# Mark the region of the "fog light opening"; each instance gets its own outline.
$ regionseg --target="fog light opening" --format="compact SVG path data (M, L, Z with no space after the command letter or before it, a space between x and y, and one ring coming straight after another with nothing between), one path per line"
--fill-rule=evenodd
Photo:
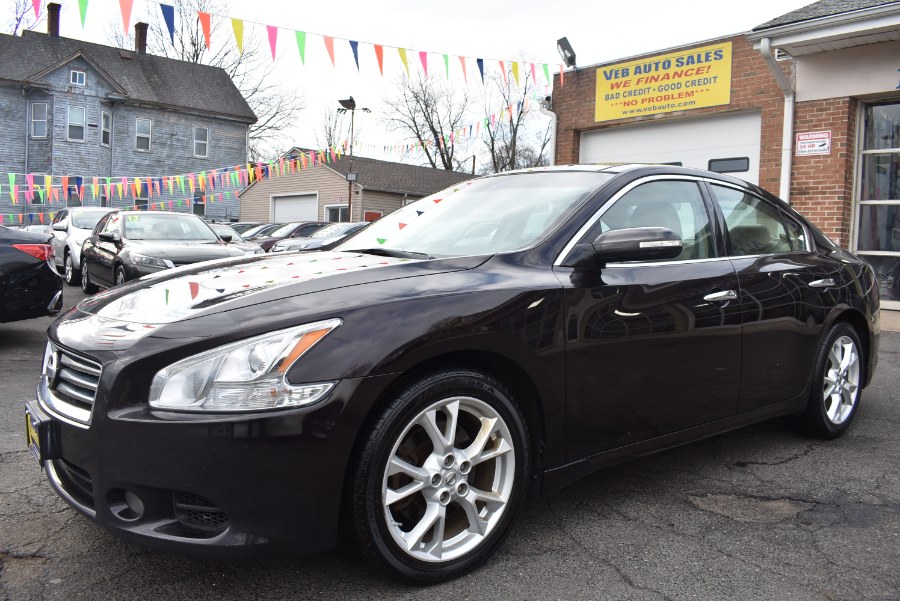
M131 522L138 520L144 515L145 509L144 503L138 495L130 490L117 488L111 490L108 494L108 504L110 512L118 518L124 521Z

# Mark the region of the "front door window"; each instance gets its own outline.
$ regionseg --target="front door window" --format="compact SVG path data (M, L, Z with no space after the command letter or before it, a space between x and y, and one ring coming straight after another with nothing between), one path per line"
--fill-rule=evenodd
M900 103L869 105L865 110L865 129L860 164L861 177L859 206L857 212L856 252L867 260L876 270L882 301L888 303L887 308L900 308Z

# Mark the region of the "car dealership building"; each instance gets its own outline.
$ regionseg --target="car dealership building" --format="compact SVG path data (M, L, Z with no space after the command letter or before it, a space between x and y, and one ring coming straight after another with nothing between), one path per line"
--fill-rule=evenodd
M557 117L555 163L636 162L670 163L728 173L757 184L791 203L838 243L867 258L878 272L883 308L900 310L900 0L822 0L758 26L750 32L587 67L577 67L555 77L552 104Z

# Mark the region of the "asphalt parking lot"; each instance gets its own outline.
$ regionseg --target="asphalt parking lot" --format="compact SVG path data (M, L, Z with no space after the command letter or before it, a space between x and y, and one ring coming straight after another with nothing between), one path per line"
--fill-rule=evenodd
M854 426L842 440L820 441L796 435L786 420L775 420L666 452L596 474L547 499L530 501L504 547L478 571L452 582L423 589L388 578L345 551L273 561L212 562L150 552L114 539L71 509L53 493L24 444L23 401L32 397L44 347L44 334L50 318L0 325L0 571L0 599L410 599L425 596L452 600L477 599L756 599L900 599L900 333L883 333L879 370L872 386L866 390ZM66 307L83 298L80 290L66 287Z

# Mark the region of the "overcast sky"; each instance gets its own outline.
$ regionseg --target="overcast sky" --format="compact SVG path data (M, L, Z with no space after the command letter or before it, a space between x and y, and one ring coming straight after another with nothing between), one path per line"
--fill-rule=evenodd
M450 54L450 80L461 86L465 85L457 56L468 56L468 85L478 92L476 57L486 58L486 69L496 68L496 60L525 60L556 65L560 62L555 40L566 35L574 49L580 67L741 32L807 4L810 0L628 0L519 0L515 2L491 0L312 0L292 1L260 0L230 0L227 16L261 24L246 23L245 38L253 35L269 54L266 25L278 25L277 77L304 98L306 108L293 136L296 145L314 147L316 130L326 106L353 94L358 104L374 110L370 115L357 115L362 134L356 153L377 158L397 158L379 152L378 147L397 143L397 137L385 131L380 122L384 113L383 98L392 94L394 80L403 70L396 47L411 49L410 68L421 69L417 52L429 51L429 71L444 72L442 54ZM111 23L123 24L118 0L89 0L86 25L82 30L77 0L63 0L61 35L109 44L106 33ZM135 0L130 25L160 13L159 4L148 0ZM293 30L308 31L306 65L300 63ZM334 36L336 68L331 65L321 35ZM385 76L380 76L372 44L383 44ZM360 68L358 72L347 40L359 41ZM13 0L0 0L9 13Z

